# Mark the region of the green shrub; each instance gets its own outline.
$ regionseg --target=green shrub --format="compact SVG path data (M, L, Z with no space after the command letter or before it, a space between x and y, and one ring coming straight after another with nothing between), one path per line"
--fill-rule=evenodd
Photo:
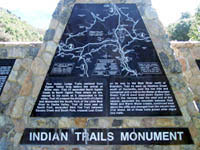
M14 15L10 13L8 13L8 11L4 9L0 8L0 41L5 41L3 42L10 41L23 41L21 42L30 41L41 41L43 40L43 36L44 30L42 33L40 32L41 30L35 28L23 21L21 19Z

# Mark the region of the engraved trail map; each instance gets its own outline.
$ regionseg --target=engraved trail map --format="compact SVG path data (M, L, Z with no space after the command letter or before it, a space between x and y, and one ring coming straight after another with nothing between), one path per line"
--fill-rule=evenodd
M136 60L142 59L141 53L146 54L152 49L151 44L151 40L145 28L141 18L135 17L133 16L138 16L138 13L136 9L131 10L132 5L119 5L105 4L100 6L101 8L96 9L97 6L91 4L89 5L76 5L73 11L71 18L78 18L75 20L70 18L69 22L59 46L58 49L55 60L62 58L70 62L77 62L74 67L75 67L71 74L76 75L85 76L87 77L97 75L102 75L106 76L109 75L136 76L141 75L141 71L139 71L136 65ZM143 45L142 47L139 45Z
M66 116L70 117L79 116L93 117L98 116L160 116L181 115L175 98L149 35L142 18L135 4L75 4L67 25L58 46L53 60L32 114L33 117L38 116L48 117L49 116Z

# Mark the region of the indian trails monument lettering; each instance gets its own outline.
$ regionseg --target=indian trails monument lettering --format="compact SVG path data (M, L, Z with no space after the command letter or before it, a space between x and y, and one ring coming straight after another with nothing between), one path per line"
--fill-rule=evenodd
M31 115L33 117L57 117L61 116L74 117L92 117L115 116L182 116L174 95L147 30L135 4L75 4L67 25L58 46L51 65Z
M50 144L67 144L72 145L76 144L85 145L111 145L116 144L120 145L135 144L148 144L146 145L153 144L163 145L170 144L174 145L179 144L192 144L193 142L189 135L190 135L188 129L184 128L157 128L159 129L151 128L137 128L133 129L56 129L26 129L20 144L45 144L43 145Z

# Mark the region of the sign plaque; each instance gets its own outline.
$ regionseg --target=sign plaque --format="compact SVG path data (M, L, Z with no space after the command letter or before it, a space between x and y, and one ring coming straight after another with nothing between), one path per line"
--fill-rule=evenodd
M75 4L70 18L63 34L42 88L32 113L31 117L58 117L60 116L75 117L131 116L180 116L181 114L174 95L152 42L144 23L135 4Z
M126 128L118 129L113 129L26 129L24 133L20 143L22 144L39 145L37 144L44 145L174 145L193 144L193 141L189 132L188 128Z
M13 59L1 59L0 62L0 96L2 92L8 77L9 77L10 73L12 70L13 66L15 62L15 60Z

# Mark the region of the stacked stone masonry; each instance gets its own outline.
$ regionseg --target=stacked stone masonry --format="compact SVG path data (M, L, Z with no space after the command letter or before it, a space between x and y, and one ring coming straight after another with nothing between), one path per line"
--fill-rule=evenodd
M200 81L200 71L196 62L196 60L200 60L200 42L173 42L172 41L171 46L174 50L176 56L182 66L183 75L184 75L186 81L196 96L196 98L197 100L199 96L200 98L200 82L197 81Z
M14 149L13 144L17 142L16 139L19 134L15 134L19 131L23 131L24 127L24 122L19 119L10 119L13 118L20 118L23 113L24 108L28 109L29 105L25 106L24 107L25 100L16 101L18 95L19 95L20 90L24 85L29 91L32 87L32 82L31 82L27 79L25 79L28 74L29 71L33 60L37 55L38 52L41 46L41 43L29 43L31 42L24 43L20 42L16 43L12 42L6 43L7 42L3 42L1 43L0 44L0 59L16 59L15 63L8 79L5 85L2 93L0 99L0 150ZM20 93L23 94L23 91ZM14 136L16 137L14 140Z
M0 99L0 107L1 111L0 118L0 150L80 150L160 150L196 150L200 149L200 115L193 102L195 97L186 83L182 74L183 65L175 57L174 52L170 47L167 37L162 25L159 21L157 14L151 6L151 0L95 0L61 0L58 5L53 15L53 18L47 31L42 45L38 44L9 46L11 45L0 44L0 52L1 58L17 58L16 62L4 89L3 93ZM177 100L183 116L179 117L129 117L113 118L109 117L95 118L69 118L65 117L59 118L31 118L30 115L40 90L49 67L66 24L70 16L73 7L75 3L113 3L136 3L142 16L161 61ZM133 128L135 127L143 128L174 127L185 127L189 129L195 143L195 145L159 146L157 145L143 146L144 145L116 146L66 146L68 145L58 146L55 145L51 146L28 146L18 145L25 128ZM37 55L38 47L42 47ZM22 50L22 52L16 50L18 49Z

